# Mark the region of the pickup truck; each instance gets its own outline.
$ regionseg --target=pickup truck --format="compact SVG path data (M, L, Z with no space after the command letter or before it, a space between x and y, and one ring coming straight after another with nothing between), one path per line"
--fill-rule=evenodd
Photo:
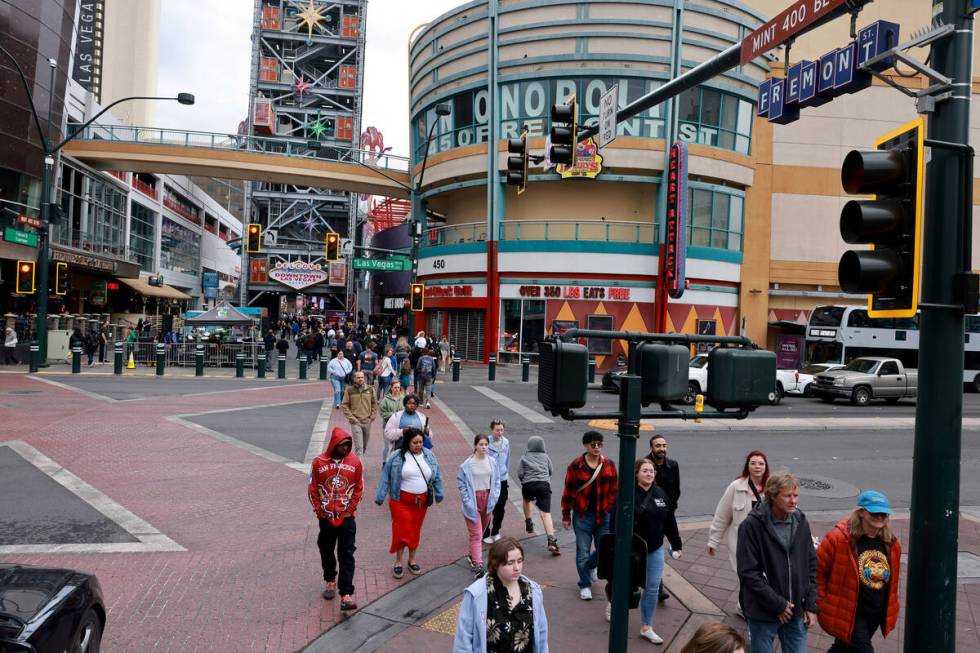
M689 385L688 392L684 403L693 404L697 394L706 392L708 385L708 354L698 354L692 358L689 364ZM777 370L775 392L771 405L778 405L788 389L796 384L796 374L794 370Z
M892 404L903 398L915 398L917 393L917 370L907 370L899 359L884 357L863 357L852 360L844 367L818 374L813 385L813 394L825 402L831 403L838 398L847 398L856 406L866 406L873 399L884 399Z

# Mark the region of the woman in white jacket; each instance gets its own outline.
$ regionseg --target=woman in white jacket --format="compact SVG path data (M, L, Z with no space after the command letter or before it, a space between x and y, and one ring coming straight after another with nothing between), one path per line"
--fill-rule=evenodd
M724 537L733 570L737 572L736 549L738 527L764 495L764 489L770 473L767 457L762 451L751 451L746 457L741 475L728 486L717 505L713 520L709 529L707 551L709 555L714 556L720 543Z

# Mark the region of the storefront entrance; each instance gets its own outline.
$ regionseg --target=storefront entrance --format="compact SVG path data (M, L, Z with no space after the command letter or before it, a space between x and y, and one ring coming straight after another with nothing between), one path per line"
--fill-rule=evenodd
M482 362L484 358L484 342L485 316L484 311L468 310L448 310L448 339L462 360ZM427 333L441 335L442 311L437 311L429 319L438 315L438 321L433 329L431 326Z

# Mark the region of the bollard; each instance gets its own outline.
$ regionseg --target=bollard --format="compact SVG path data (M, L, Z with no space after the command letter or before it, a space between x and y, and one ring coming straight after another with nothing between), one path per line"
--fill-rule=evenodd
M156 376L164 376L166 356L166 347L164 343L157 343L156 348Z
M529 382L530 364L530 360L528 355L522 355L521 360L522 367L521 378L522 382Z
M307 380L307 366L308 366L306 358L301 358L299 362L299 380Z
M329 361L321 357L320 361L319 380L324 381L328 380L328 369Z
M262 379L266 378L266 365L267 361L265 356L259 356L257 363L257 378Z
M588 365L588 383L591 384L595 383L596 362L594 358L590 357Z
M236 372L235 374L236 378L244 378L244 366L245 356L244 352L238 352L236 355Z
M195 349L195 376L199 377L203 377L204 373L205 357L205 350L203 345L198 344Z
M123 342L116 342L114 345L114 364L113 373L116 375L121 375L123 367Z
M452 380L457 383L460 379L460 366L461 360L459 356L454 356L452 360Z
M286 361L285 356L279 356L278 361L277 379L286 379Z
M30 352L29 369L30 373L35 373L38 371L39 363L39 345L33 343L30 347Z
M488 381L495 381L496 371L496 367L497 359L496 354L489 354L488 377Z
M76 345L77 346L72 347L72 374L76 374L80 373L82 351L81 347Z

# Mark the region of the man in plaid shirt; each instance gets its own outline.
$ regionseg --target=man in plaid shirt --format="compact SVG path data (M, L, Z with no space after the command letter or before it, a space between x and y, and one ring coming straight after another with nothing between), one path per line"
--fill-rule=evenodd
M579 576L578 584L581 600L592 600L591 584L595 579L594 575L597 564L596 549L600 537L610 531L610 520L614 507L618 485L616 466L611 459L602 455L603 435L596 431L588 431L583 435L582 442L586 452L574 460L568 465L561 502L563 528L573 526L576 537L576 565Z

